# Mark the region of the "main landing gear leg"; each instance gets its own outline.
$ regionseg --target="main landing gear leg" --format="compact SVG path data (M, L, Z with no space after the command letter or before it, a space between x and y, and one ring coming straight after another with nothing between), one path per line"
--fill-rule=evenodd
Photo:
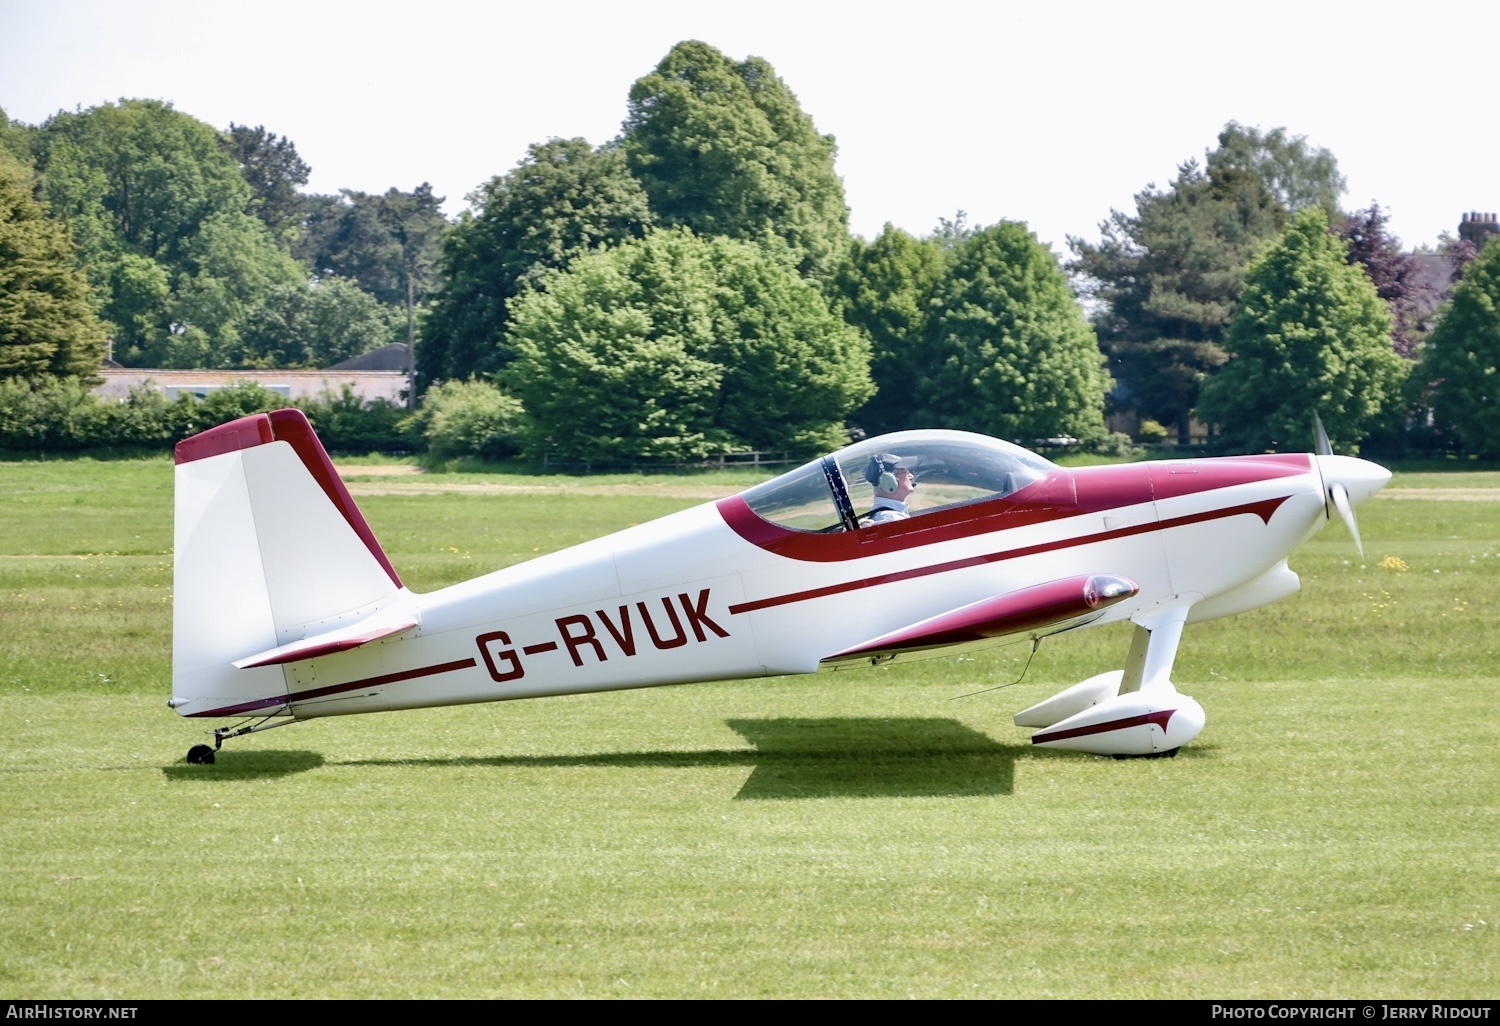
M1176 692L1170 680L1189 606L1181 606L1153 619L1149 626L1136 624L1125 666L1120 693L1161 691ZM1175 758L1180 749L1179 745L1168 750L1134 754L1114 754L1115 760Z

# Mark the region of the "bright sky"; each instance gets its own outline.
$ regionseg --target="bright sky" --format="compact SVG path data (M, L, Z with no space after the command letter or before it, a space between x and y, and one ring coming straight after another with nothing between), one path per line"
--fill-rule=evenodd
M1500 146L1493 74L1500 8L1442 0L1414 3L1259 0L1255 3L923 0L895 5L817 0L561 2L322 2L314 0L0 0L0 105L12 119L36 125L55 112L127 97L155 97L221 129L235 121L287 136L313 168L310 191L409 189L428 180L456 214L475 187L516 165L531 142L579 135L596 144L618 135L630 87L682 39L703 39L736 60L755 54L770 61L823 132L835 135L854 231L870 239L888 221L919 235L962 208L973 225L1020 219L1063 255L1068 234L1093 238L1112 207L1133 211L1133 196L1151 182L1166 186L1181 160L1202 156L1226 121L1289 131L1333 152L1348 180L1345 209L1381 202L1406 245L1432 244L1468 210L1500 211Z

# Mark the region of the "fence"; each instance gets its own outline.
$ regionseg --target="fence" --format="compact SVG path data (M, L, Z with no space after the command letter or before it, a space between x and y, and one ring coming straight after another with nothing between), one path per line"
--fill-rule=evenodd
M558 460L544 453L541 459L542 472L561 472L587 475L596 473L649 472L714 469L769 469L805 463L810 457L785 452L747 451L724 453L692 461L677 462L650 460L639 460L626 462L592 461L575 462Z

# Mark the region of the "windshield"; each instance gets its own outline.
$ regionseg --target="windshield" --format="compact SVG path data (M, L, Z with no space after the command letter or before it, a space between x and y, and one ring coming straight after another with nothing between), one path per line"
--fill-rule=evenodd
M911 470L918 484L906 500L912 516L968 502L1007 495L1057 469L1053 463L1013 444L973 433L937 430L900 432L859 442L744 492L742 496L757 516L788 529L812 532L833 532L848 529L852 518L869 513L874 503L874 486L865 476L873 455L895 455ZM847 492L847 507L839 491Z

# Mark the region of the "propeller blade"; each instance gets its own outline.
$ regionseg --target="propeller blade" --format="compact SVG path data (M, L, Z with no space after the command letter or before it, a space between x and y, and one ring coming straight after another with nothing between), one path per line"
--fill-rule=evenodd
M1347 489L1343 483L1336 481L1329 486L1328 492L1329 496L1354 540L1361 559L1364 558L1362 543L1352 505L1350 501Z
M1329 439L1325 429L1318 414L1314 410L1313 415L1315 453L1319 455L1332 455L1333 453Z

